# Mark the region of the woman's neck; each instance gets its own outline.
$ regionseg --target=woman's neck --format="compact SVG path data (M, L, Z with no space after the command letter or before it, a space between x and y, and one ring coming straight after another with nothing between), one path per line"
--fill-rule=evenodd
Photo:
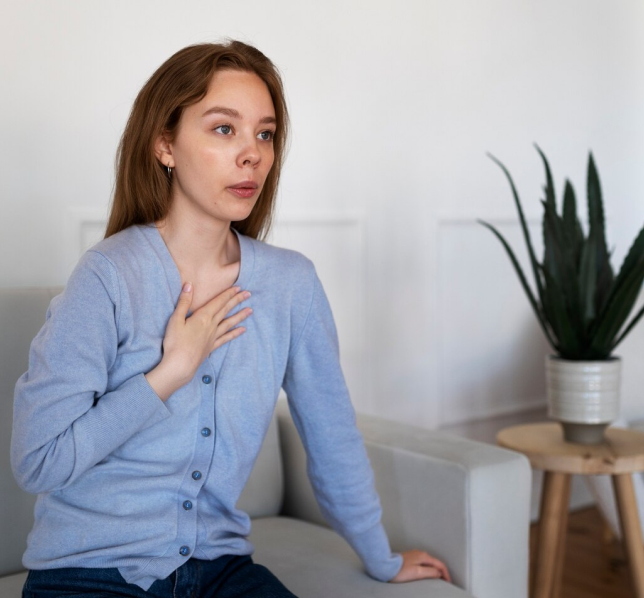
M212 219L200 218L182 211L177 213L171 209L165 218L155 223L169 251L182 275L198 276L223 270L240 260L240 250L237 238L230 228L230 223Z

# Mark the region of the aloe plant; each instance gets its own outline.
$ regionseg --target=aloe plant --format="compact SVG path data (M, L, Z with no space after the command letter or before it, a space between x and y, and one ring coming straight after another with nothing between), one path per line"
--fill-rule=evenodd
M571 360L606 360L644 315L644 307L626 324L636 302L644 280L644 227L639 233L625 258L618 274L614 275L606 242L603 202L599 178L592 154L588 153L587 194L589 227L586 235L577 216L575 194L570 181L566 179L561 214L557 212L554 186L549 163L540 148L534 144L545 166L546 183L544 187L545 197L541 202L544 208L542 227L543 231L544 251L542 263L537 261L517 190L507 169L496 157L487 155L500 166L509 181L527 246L529 259L536 285L535 296L508 242L491 224L478 219L478 222L490 229L501 242L508 255L548 342L560 357Z

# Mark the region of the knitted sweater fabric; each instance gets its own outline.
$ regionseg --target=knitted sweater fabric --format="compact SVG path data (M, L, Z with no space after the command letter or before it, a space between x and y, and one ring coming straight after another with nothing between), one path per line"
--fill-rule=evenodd
M15 477L22 488L37 495L34 524L22 563L31 570L70 567L117 567L126 581L147 590L155 580L164 579L190 557L212 560L226 554L252 554L250 517L235 507L263 443L281 387L285 390L291 414L307 454L307 472L325 520L356 550L370 576L383 582L392 579L402 567L402 555L392 552L381 519L381 507L371 468L340 365L337 335L330 306L312 263L300 253L276 247L237 233L241 251L240 274L235 284L253 295L230 313L251 306L254 313L243 322L246 332L212 352L200 365L192 380L162 402L144 376L160 362L166 326L182 290L179 272L155 224L132 226L96 244L81 257L62 294L51 300L44 325L31 344L28 370L16 383L11 458Z

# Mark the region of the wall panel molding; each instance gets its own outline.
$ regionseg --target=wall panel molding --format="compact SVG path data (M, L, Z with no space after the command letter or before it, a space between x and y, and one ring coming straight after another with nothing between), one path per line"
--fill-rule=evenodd
M532 278L522 231L516 214L506 213L487 214L482 218L470 212L437 214L433 227L435 247L434 303L438 315L435 319L437 368L436 396L438 401L437 418L440 424L445 426L531 411L545 404L545 379L543 359L548 347L518 279L502 246L489 230L477 222L478 217L495 226L507 239L519 259L530 282ZM530 214L526 219L535 251L540 261L542 251L541 218Z

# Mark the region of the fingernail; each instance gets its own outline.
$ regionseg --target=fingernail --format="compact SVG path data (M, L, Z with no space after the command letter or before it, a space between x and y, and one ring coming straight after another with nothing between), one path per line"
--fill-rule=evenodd
M191 291L192 290L192 286L190 282L186 282L184 285L182 290L187 293Z
M245 297L247 298L251 296L251 293L248 291L247 290L244 294L244 298Z

